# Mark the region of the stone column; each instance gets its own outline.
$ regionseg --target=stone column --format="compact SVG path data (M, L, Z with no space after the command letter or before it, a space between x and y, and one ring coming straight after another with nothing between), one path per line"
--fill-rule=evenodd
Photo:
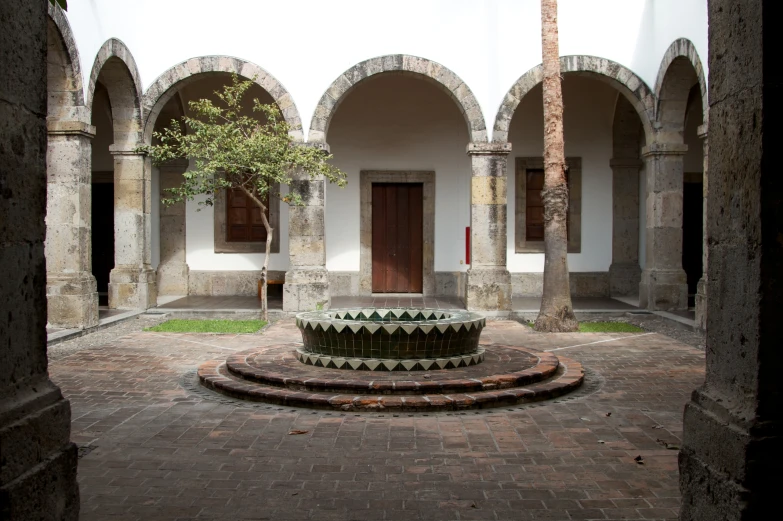
M293 174L293 180L289 188L291 192L300 194L304 206L290 206L289 211L289 269L286 274L283 292L283 311L303 311L328 308L331 302L328 281L328 273L325 266L325 181L322 175L312 179L306 171ZM326 151L329 145L322 145Z
M49 121L47 147L47 189L46 234L47 300L48 322L51 327L74 328L89 328L98 324L98 298L96 280L92 274L91 255L91 142L95 132L95 128L81 121Z
M471 191L471 252L470 267L467 272L466 293L466 305L468 310L481 312L491 316L507 316L511 310L511 281L507 266L507 157L511 150L511 143L490 144L482 143L470 143L467 148L472 164Z
M683 144L672 144L654 143L643 148L642 155L645 162L646 178L646 260L639 289L640 297L640 306L653 310L678 310L687 308L687 278L682 266L683 167L683 157L687 150L687 146Z
M157 269L157 290L159 295L188 295L188 285L189 270L186 260L186 206L185 201L168 206L160 203L160 263ZM167 197L169 193L165 189L181 186L183 178L182 174L186 171L189 163L183 159L169 162L158 167L160 175L161 198Z
M610 161L613 174L613 194L612 263L609 269L610 296L632 296L637 294L641 275L638 256L639 246L639 172L641 165L641 161L633 158L617 158Z
M0 50L0 69L4 78L0 85L0 263L3 271L0 280L0 518L10 520L53 520L76 521L79 516L79 493L77 481L77 447L70 440L70 407L60 390L49 378L47 372L46 319L46 262L44 256L47 146L46 127L47 99L47 2L25 0L0 3Z
M697 285L697 292L695 302L695 319L696 327L702 330L706 330L707 318L708 256L707 225L708 215L707 211L708 183L708 149L707 124L698 127L698 137L703 140L703 249L702 268L703 274Z
M783 355L780 347L783 336L783 249L780 236L783 230L783 182L777 160L779 130L775 123L783 117L781 71L776 51L782 39L771 0L709 1L709 37L710 160L708 199L709 272L705 384L694 392L685 408L683 443L679 458L682 521L742 520L773 519L780 503L780 470L783 463Z
M109 307L119 309L147 309L156 305L157 296L155 271L151 269L151 181L150 177L151 167L146 156L132 148L124 149L116 145L111 145L110 150L114 157L115 268L110 272L109 293Z

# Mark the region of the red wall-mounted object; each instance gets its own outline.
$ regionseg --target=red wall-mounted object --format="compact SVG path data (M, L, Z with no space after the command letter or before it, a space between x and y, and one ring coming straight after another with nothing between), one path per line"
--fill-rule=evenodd
M466 227L466 236L465 240L466 248L466 264L470 264L470 227Z

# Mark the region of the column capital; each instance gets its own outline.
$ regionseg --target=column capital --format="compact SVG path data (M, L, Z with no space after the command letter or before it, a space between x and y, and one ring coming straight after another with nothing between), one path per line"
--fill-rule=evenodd
M641 168L643 163L640 159L636 158L611 158L610 161L610 166L612 169L617 168Z
M294 142L295 146L300 146L319 149L326 153L330 153L330 147L328 143L322 142L324 143L316 142Z
M670 156L685 155L688 150L688 146L682 143L653 143L644 147L643 146L641 155L643 159L647 159L651 157L662 156Z
M511 152L512 148L511 143L469 143L466 148L466 153L469 155L483 155L506 156Z
M87 123L80 121L47 121L47 135L77 135L89 138L91 139L95 137L96 129L95 127Z
M145 157L149 154L145 150L138 148L143 146L143 144L139 143L135 145L119 145L113 144L109 146L109 151L111 155L118 156L140 156Z

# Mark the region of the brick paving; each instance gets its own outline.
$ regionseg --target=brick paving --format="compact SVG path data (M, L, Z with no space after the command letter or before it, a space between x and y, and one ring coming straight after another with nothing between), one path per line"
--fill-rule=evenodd
M214 335L133 333L105 344L69 352L51 363L50 374L72 403L72 439L83 448L79 468L82 520L239 520L490 519L505 520L676 519L679 505L677 453L682 427L682 410L692 390L703 382L704 352L657 334L538 334L515 322L489 322L482 341L523 346L569 356L583 364L587 373L584 390L552 402L491 410L444 413L341 413L237 402L194 387L194 370L200 363L246 349L298 340L293 320L282 320L260 335Z

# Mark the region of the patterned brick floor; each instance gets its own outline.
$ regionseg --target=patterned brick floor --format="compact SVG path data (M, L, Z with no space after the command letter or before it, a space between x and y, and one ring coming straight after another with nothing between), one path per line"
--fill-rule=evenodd
M240 403L193 388L193 372L198 363L243 349L295 340L298 334L292 320L279 322L260 335L233 336L135 333L106 345L83 348L51 363L50 373L72 403L73 440L83 447L79 471L83 520L235 520L494 519L503 520L676 519L679 502L676 449L680 439L682 410L691 390L703 382L704 352L656 334L538 334L515 322L489 322L482 339L550 351L574 358L585 366L589 383L575 395L542 404L477 412L425 414L389 414L324 412Z

